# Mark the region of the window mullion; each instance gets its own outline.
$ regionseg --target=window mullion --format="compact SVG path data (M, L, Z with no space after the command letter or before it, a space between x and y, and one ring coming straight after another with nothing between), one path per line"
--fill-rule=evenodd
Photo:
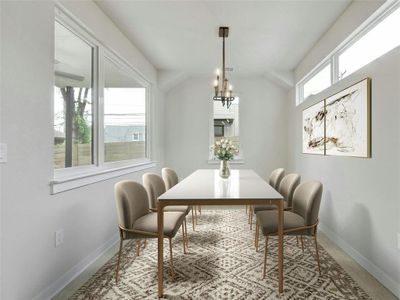
M331 60L331 64L332 68L331 67L332 72L331 83L333 84L338 81L340 80L339 75L338 55L336 54L332 56Z
M96 120L97 128L97 147L96 151L97 155L97 164L100 166L104 164L105 149L104 148L104 88L105 84L104 67L104 58L105 60L104 50L101 46L98 49L98 58L97 62L98 77L97 75L98 80L97 111L97 116Z

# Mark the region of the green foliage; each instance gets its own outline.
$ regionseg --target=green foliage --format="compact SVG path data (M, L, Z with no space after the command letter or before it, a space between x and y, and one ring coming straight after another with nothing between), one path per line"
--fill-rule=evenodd
M87 120L86 120L84 116L76 114L74 116L75 140L74 142L78 144L86 144L91 142L91 130Z

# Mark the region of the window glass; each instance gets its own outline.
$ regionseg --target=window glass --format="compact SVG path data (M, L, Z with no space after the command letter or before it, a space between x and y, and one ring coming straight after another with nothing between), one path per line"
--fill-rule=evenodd
M316 74L304 84L303 89L303 99L306 99L308 96L317 94L318 93L331 85L331 64L329 64Z
M341 54L338 59L339 61L339 79L344 78L365 65L389 51L400 45L400 35L399 31L400 25L400 7L391 14L367 33L361 38Z
M92 84L93 54L93 48L88 44L61 24L55 22L55 75L54 98L54 164L55 168L63 168L93 164L93 141L92 137L93 121Z
M221 139L226 138L232 141L235 146L239 149L240 144L239 129L239 98L235 96L235 99L232 103L228 110L226 106L222 106L222 102L218 101L213 101L213 135L212 143Z
M106 57L105 62L105 77L104 100L104 145L105 161L108 162L146 158L146 88L136 81L132 77L129 73L121 69Z

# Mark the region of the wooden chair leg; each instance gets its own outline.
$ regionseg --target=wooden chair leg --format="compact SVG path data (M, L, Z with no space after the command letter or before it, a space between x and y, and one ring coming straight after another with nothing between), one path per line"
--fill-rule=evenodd
M245 208L246 214L247 216L248 209L248 205L246 203Z
M195 221L194 212L195 206L192 206L191 210L192 216L192 221L193 231L195 231Z
M147 246L147 239L144 240L144 245L143 249L145 249Z
M315 233L314 238L316 253L317 263L318 265L319 275L321 275L321 271L320 264L319 253L318 248L317 237Z
M136 242L137 246L137 256L140 256L140 251L141 241L139 240Z
M199 204L198 209L200 216L202 212L201 208L201 205L200 206Z
M296 237L296 242L298 248L299 246L299 239L297 235Z
M198 224L197 210L196 206L194 206L195 214L195 222L197 226Z
M304 245L303 241L303 237L301 234L300 238L301 242L302 252L304 252Z
M187 250L189 250L188 237L187 226L186 217L184 220L185 236L185 241Z
M268 236L266 236L265 244L264 259L263 274L262 279L265 279L266 273L266 268L267 258L268 242Z
M170 256L170 264L171 272L172 280L174 280L175 276L175 274L173 262L172 244L172 239L170 238L169 239Z
M257 221L256 222L256 229L255 238L255 242L256 252L258 252L259 248L259 225Z
M252 230L253 216L253 208L254 207L250 206L250 230Z
M118 283L119 276L120 264L121 256L122 252L123 240L121 237L120 242L119 251L118 256L116 270L116 283Z
M249 205L248 212L248 224L250 224L251 210L251 205Z
M182 230L182 241L184 254L186 254L186 247L185 234L184 225L183 222L181 226Z

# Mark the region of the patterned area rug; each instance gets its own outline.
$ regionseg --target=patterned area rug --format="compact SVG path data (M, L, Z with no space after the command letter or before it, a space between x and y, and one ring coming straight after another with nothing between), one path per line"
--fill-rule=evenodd
M190 218L188 218L189 254L183 254L181 230L173 241L175 272L175 279L172 283L169 269L169 254L167 238L165 244L165 298L170 299L278 299L277 238L271 237L269 243L266 279L261 279L264 247L257 253L254 247L254 231L249 230L245 210L204 210L199 218L195 233L191 229ZM319 245L322 276L318 272L312 239L304 238L305 246L304 253L297 244L295 237L285 237L284 256L284 293L279 299L371 299L323 248ZM109 261L69 299L157 299L157 242L153 238L138 258L136 254L136 243L129 241L125 245L121 263L120 280L118 284L115 283L116 255ZM264 245L264 238L260 238L260 245Z

